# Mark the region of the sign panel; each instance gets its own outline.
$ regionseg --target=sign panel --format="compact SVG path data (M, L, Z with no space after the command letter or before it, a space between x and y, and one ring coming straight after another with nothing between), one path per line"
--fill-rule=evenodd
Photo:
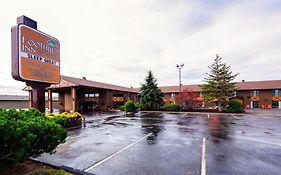
M12 41L17 43L12 45L13 58L12 63L13 61L13 69L12 73L14 78L21 81L30 81L48 83L60 83L60 45L59 41L55 38L41 32L25 25L20 24L12 29Z

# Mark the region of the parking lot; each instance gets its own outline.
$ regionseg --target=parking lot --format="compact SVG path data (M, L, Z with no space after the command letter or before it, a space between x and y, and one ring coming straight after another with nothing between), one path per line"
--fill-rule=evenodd
M182 175L201 174L280 174L281 170L281 117L275 116L252 114L239 115L223 114L193 113L172 113L150 112L140 112L130 117L120 115L102 116L87 116L87 127L71 131L65 143L59 146L56 153L51 155L45 153L36 159L57 166L63 165L86 172L99 175L122 174L139 174L143 175L152 174Z

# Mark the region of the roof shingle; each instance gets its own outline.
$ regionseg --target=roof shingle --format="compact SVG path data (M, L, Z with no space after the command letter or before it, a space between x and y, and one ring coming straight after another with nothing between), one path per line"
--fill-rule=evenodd
M61 78L62 79L70 82L78 86L83 86L99 88L104 89L116 90L120 91L136 93L138 92L135 90L136 89L124 87L110 84L104 83L99 82L95 81L88 80L76 78L62 75Z

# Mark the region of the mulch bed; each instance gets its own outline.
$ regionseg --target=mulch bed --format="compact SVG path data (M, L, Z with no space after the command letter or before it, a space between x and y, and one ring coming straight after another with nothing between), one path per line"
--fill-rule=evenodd
M11 165L7 167L3 170L1 170L0 175L34 175L38 173L43 173L58 170L50 166L47 166L47 165L32 161L33 160L27 160L22 163L19 163Z

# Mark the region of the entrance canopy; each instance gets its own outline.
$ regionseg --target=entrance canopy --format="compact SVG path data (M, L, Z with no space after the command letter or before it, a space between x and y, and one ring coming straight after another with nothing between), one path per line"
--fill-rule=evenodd
M130 88L104 83L88 80L84 77L82 78L78 78L66 76L61 76L61 80L59 84L54 84L47 88L48 94L49 105L49 109L52 109L52 98L49 96L52 96L52 92L59 93L59 101L60 111L78 111L105 110L113 108L117 108L122 105L126 100L131 99L133 100L136 99L138 91L137 89ZM31 90L30 86L23 89L29 91Z

